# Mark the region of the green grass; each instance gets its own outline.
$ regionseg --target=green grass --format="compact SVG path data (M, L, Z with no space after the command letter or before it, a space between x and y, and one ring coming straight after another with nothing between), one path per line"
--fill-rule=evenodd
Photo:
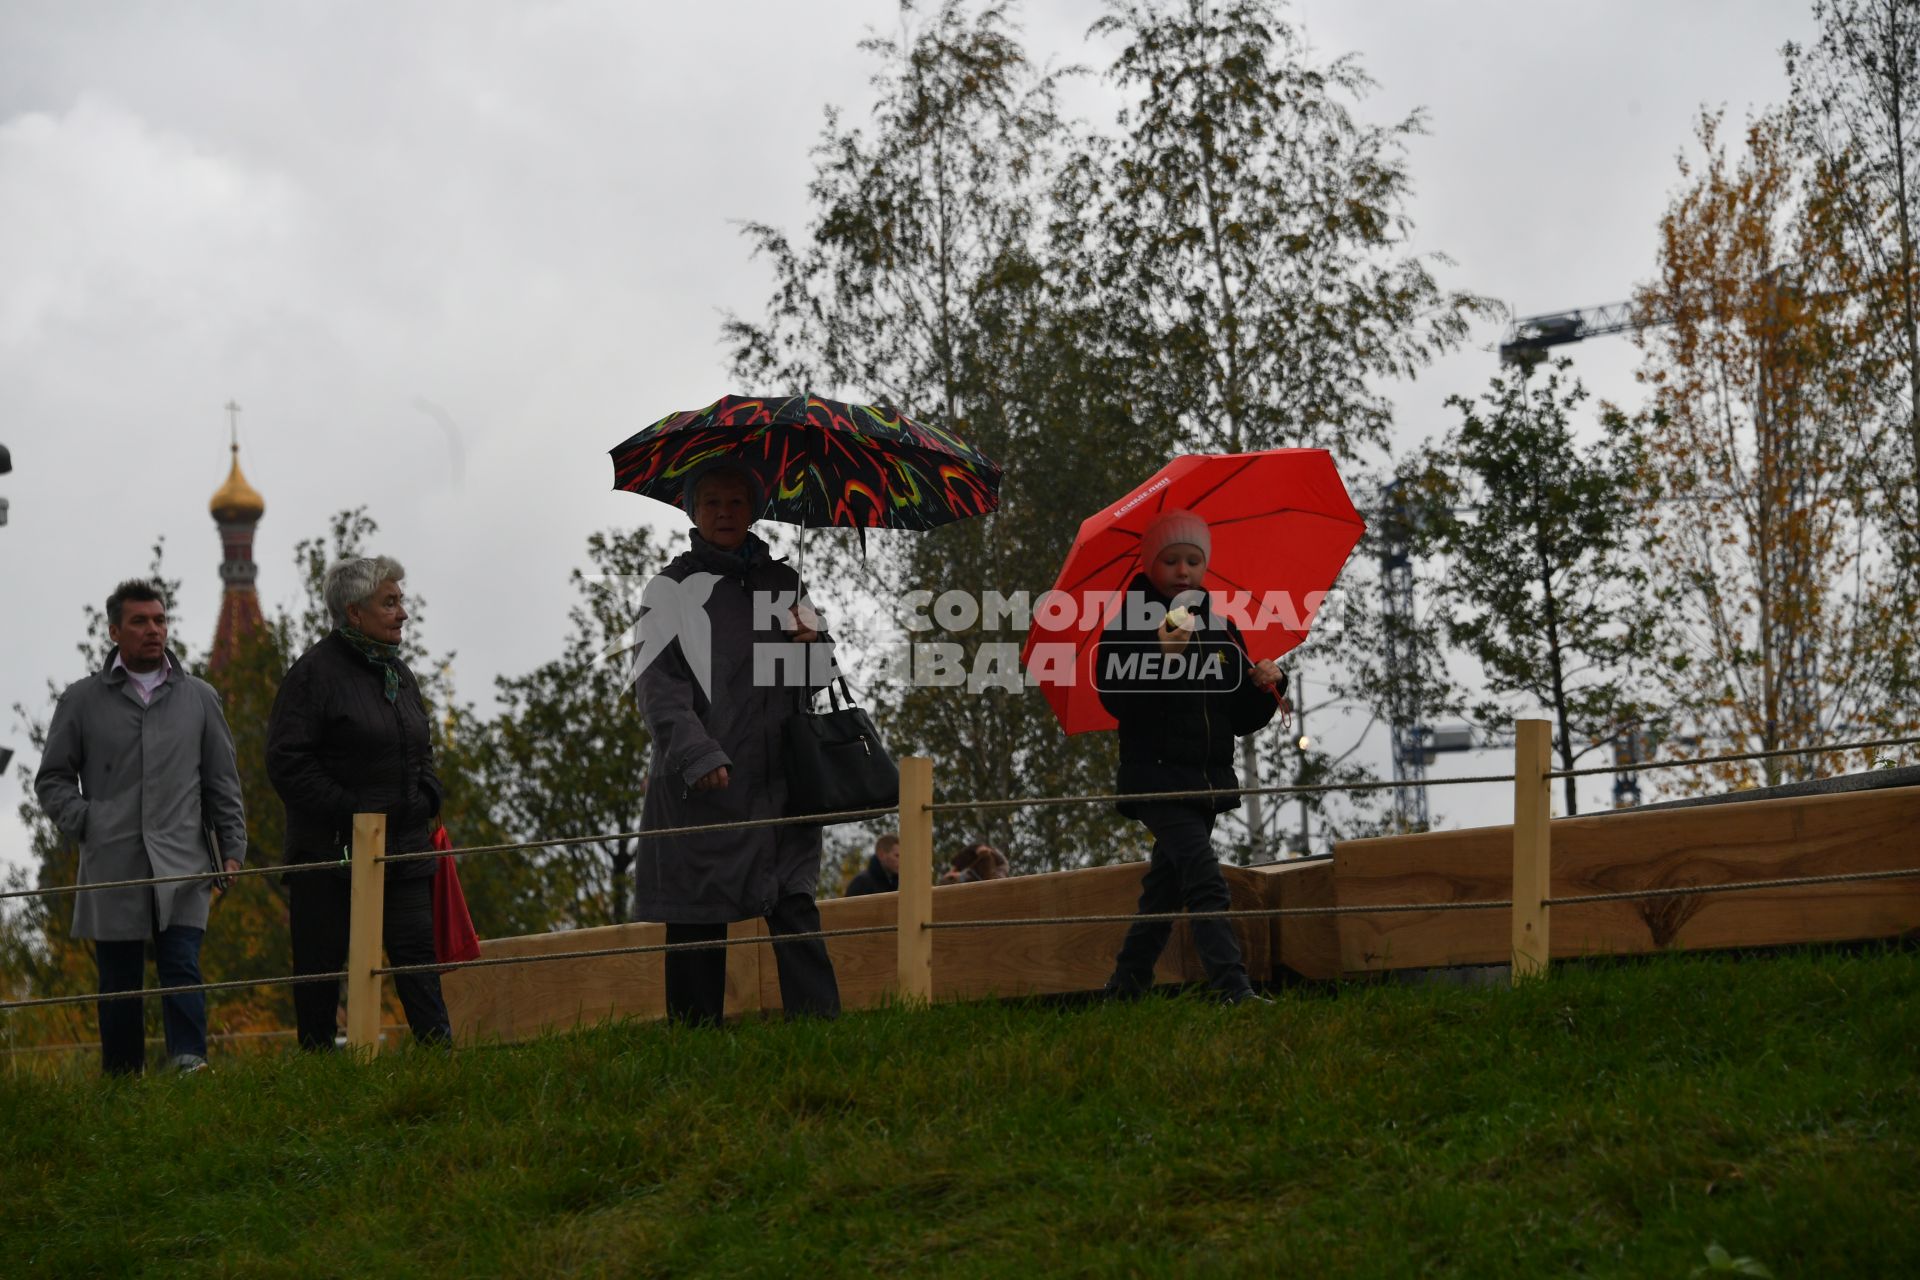
M353 1061L267 1056L225 1061L213 1075L128 1082L22 1077L0 1083L0 1256L7 1274L313 1276L955 1274L1109 1274L1600 1275L1687 1277L1716 1242L1785 1276L1920 1275L1920 954L1894 950L1738 960L1673 956L1635 964L1569 968L1522 991L1373 986L1281 994L1277 1006L1226 1010L1189 997L1117 1007L957 1006L851 1015L834 1024L757 1024L715 1033L626 1024L515 1047Z

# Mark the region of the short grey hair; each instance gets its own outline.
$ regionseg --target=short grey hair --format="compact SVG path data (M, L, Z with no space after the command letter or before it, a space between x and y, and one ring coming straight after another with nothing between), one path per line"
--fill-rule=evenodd
M383 583L390 580L397 582L404 580L405 570L397 560L386 556L375 556L344 559L327 568L323 581L323 599L336 626L345 627L349 625L347 610L349 606L363 603L372 597Z

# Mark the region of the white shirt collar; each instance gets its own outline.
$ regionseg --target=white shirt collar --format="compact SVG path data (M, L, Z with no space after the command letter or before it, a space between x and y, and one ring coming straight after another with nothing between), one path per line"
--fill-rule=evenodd
M109 670L125 670L130 678L135 678L150 683L157 683L156 676L163 679L173 668L169 654L163 649L161 665L152 672L137 673L126 667L121 652L116 648L114 658Z

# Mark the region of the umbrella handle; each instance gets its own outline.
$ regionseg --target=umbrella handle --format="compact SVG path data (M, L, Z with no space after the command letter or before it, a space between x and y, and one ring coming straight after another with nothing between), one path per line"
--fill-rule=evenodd
M1271 687L1267 691L1277 703L1285 706L1285 696L1282 690L1282 684L1277 684ZM1290 729L1292 721L1292 710L1288 708L1282 712L1282 731ZM1250 675L1256 671L1256 664L1249 663L1247 669Z

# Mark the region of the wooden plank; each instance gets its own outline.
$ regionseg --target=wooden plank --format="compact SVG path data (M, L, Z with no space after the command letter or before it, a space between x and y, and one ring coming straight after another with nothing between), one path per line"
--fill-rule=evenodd
M1552 824L1554 896L1920 866L1920 787L1559 819ZM1920 928L1920 878L1670 899L1654 899L1553 908L1551 956L1560 958L1684 949L1766 946L1892 937ZM1490 827L1342 843L1335 849L1335 895L1339 904L1482 901L1508 897L1511 884L1511 827ZM1508 962L1511 949L1509 919L1499 911L1339 916L1340 965L1346 972Z
M843 1009L874 1008L895 998L899 988L898 947L893 932L850 938L828 939L828 950L839 987ZM819 902L823 930L896 925L898 911L897 894L889 893ZM763 977L763 1009L783 1009L774 966L770 961Z
M938 931L935 936L935 995L944 1001L1096 990L1105 985L1127 925L1097 924ZM936 918L945 921L1117 914L1135 909L1142 866L1130 865L948 886L936 890ZM1156 973L1157 980L1177 982L1184 956L1177 927Z
M903 1000L926 1001L934 998L934 940L924 925L932 919L933 859L933 815L929 808L933 800L932 760L925 757L904 757L899 764L899 889L896 895L897 926L897 993Z
M1559 820L1553 827L1553 895L1920 866L1920 787ZM1643 953L1669 946L1695 948L1755 946L1898 936L1920 928L1920 879L1553 908L1552 956ZM1224 868L1236 906L1306 906L1499 900L1511 895L1513 835L1506 826L1340 843L1333 859L1254 869ZM1250 973L1263 977L1285 969L1312 978L1396 968L1508 962L1511 952L1510 914L1497 910L1238 921ZM664 1016L663 958L651 954L449 973L443 983L458 1037L509 1039L612 1017ZM1127 925L1117 923L934 932L934 998L944 1000L1095 990L1104 983ZM1129 864L931 889L936 920L1131 914L1144 867ZM898 991L898 954L892 933L829 941L845 1009L872 1008ZM664 942L664 925L636 924L484 942L485 955L539 954ZM757 963L730 957L729 984L735 1011L748 1012L750 982L763 1012L780 1008L776 963L763 947ZM822 925L829 929L893 924L896 894L822 902ZM1197 961L1178 930L1155 976L1162 982L1201 981Z
M661 953L482 968L447 973L442 985L457 1040L524 1040L537 1034L624 1017L661 1018L665 1015L664 965ZM550 954L628 946L658 945L665 942L665 926L657 923L631 924L482 941L482 956Z
M517 1039L547 1030L614 1017L665 1015L662 957L646 955L451 972L443 985L458 1037ZM933 932L934 999L1092 991L1104 985L1127 925L1113 924ZM929 889L936 919L974 919L1133 913L1144 865L1124 865ZM898 993L897 941L890 933L828 940L844 1009L875 1008ZM482 955L540 954L663 942L664 927L653 923L483 941ZM755 973L758 1011L781 1010L776 961L768 948L735 948L729 958L729 1013L750 1011L743 951L762 953ZM893 925L898 914L896 893L820 902L823 930ZM1204 980L1185 925L1178 925L1156 971L1157 982L1174 983ZM1251 974L1262 976L1271 968L1271 928L1263 920L1235 922ZM1268 906L1264 880L1243 868L1223 867L1235 908ZM734 926L735 931L765 927L754 920Z
M933 931L933 993L936 1001L1094 991L1104 985L1127 927L1126 923ZM931 889L933 918L940 921L1129 914L1136 908L1143 865L1124 865L937 887ZM829 941L844 1009L869 1008L884 1002L896 990L891 967L894 939L878 935ZM897 894L821 902L822 924L826 930L892 923ZM1178 924L1156 970L1156 982L1175 983L1205 980L1185 924ZM1264 975L1271 967L1271 931L1266 921L1235 921L1251 974ZM1241 868L1224 867L1234 908L1257 908L1268 905L1264 880ZM779 1008L777 988L763 979L762 1000L766 1009Z
M1511 909L1510 914L1511 976L1514 983L1546 975L1550 957L1550 913L1541 900L1549 895L1552 857L1551 834L1550 722L1540 719L1517 720L1514 762L1514 824L1512 830Z
M1319 917L1274 917L1268 926L1267 963L1261 970L1248 969L1257 981L1276 981L1288 973L1312 980L1332 980L1342 975L1339 929L1335 916ZM1334 865L1329 857L1250 868L1245 874L1260 886L1263 907L1285 910L1336 906Z
M766 943L730 947L726 959L726 983L723 1016L730 1018L757 1016L762 1009L762 967L773 963ZM729 923L728 938L763 937L768 933L766 922L761 918Z
M934 931L936 1000L1085 992L1103 987L1127 925L1119 924ZM1137 864L932 888L935 919L994 919L1038 916L1132 913L1143 868ZM897 993L896 944L890 933L828 941L844 1009L872 1008L887 1002ZM822 928L827 930L892 925L896 918L897 894L821 901ZM1157 982L1201 981L1204 975L1179 924L1156 971ZM1270 967L1271 936L1265 921L1237 922L1250 973L1262 978ZM1235 908L1267 906L1265 885L1257 875L1238 868L1225 867ZM770 957L762 968L761 1003L766 1012L781 1009L776 967ZM957 973L942 973L948 964L961 966Z
M382 959L386 865L378 860L385 853L386 823L385 814L356 813L352 820L353 832L346 990L347 1015L346 1032L349 1049L377 1056L380 1046L381 1006L383 979L374 973Z

